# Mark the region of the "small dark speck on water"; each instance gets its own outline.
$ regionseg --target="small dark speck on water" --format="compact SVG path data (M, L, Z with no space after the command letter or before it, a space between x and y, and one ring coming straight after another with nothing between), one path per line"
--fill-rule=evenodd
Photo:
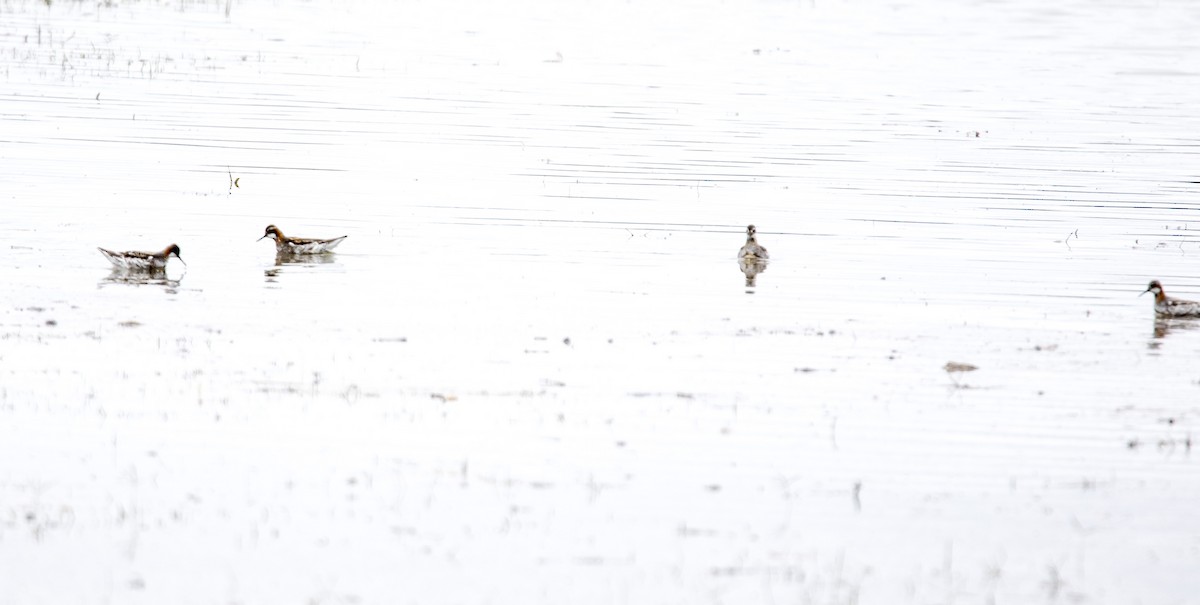
M713 492L717 492L721 490L721 486L718 484L712 484L705 486L708 491Z
M53 319L49 319L44 323L48 326L55 326L57 325L57 321Z

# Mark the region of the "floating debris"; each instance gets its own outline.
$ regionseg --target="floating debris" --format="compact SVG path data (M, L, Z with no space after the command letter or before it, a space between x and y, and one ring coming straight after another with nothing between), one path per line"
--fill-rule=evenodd
M959 373L975 371L979 368L973 364L950 361L946 363L943 367L944 370L949 373Z
M961 389L965 389L972 388L968 385L960 382L958 376L964 373L974 371L979 368L973 364L951 361L946 363L942 368L950 375L954 388Z

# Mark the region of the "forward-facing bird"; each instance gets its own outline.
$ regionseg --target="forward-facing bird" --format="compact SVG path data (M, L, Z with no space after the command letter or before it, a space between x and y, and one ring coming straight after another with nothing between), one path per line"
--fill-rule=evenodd
M746 242L741 248L738 253L739 260L745 259L754 260L767 260L769 257L767 250L756 241L756 228L753 224L747 226L747 237Z

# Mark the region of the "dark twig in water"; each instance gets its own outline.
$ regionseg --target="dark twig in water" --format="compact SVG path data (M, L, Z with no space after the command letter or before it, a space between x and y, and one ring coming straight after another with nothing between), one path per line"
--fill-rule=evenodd
M1070 250L1071 248L1069 241L1072 236L1079 240L1078 232L1078 228L1076 230L1069 234L1067 236L1064 240L1064 245L1065 243Z

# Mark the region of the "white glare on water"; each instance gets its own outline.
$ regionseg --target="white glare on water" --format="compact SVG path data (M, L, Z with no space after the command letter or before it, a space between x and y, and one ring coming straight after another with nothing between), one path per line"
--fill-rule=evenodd
M1145 284L1158 278L1172 295L1200 299L1196 238L1200 7L1186 2L832 2L263 2L10 2L0 3L0 238L0 593L13 602L818 603L1195 602L1200 481L1192 449L1200 390L1200 330L1190 321L1155 324ZM96 248L156 251L174 242L183 257L151 280L113 274ZM299 237L348 237L334 255L277 261L267 224ZM751 222L772 260L750 288L734 257Z

